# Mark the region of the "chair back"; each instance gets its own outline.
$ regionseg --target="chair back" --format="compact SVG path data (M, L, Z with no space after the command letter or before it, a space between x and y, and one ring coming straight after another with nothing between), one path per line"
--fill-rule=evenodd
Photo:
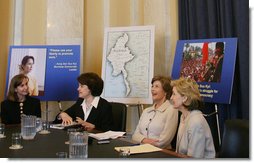
M233 119L235 120L227 120L225 121L223 137L222 142L221 149L219 153L218 157L223 158L249 158L249 121L247 120Z
M176 149L177 135L180 123L180 119L182 114L179 110L178 112L178 120L177 129L174 137L171 142L171 146L172 150L176 151L174 150Z
M110 102L112 106L113 117L114 121L114 126L113 130L116 131L124 131L125 133L126 129L126 124L127 110L127 106L125 104L116 102Z

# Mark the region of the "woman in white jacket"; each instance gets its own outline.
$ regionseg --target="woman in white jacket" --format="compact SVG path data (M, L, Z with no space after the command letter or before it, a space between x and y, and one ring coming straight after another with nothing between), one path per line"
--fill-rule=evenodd
M187 79L181 78L171 82L173 88L173 92L171 98L171 102L174 108L178 110L182 113L180 120L180 124L178 130L177 137L176 152L190 156L196 158L215 158L215 151L212 134L211 133L210 128L200 109L203 107L203 103L201 99L197 83L191 79Z
M162 76L157 76L152 79L152 90L151 90L153 101L153 105L150 107L144 110L141 116L138 124L134 133L132 137L133 140L138 142L142 144L151 144L158 147L163 148L171 148L171 142L175 135L178 123L178 111L173 108L169 101L172 93L171 80L170 78Z

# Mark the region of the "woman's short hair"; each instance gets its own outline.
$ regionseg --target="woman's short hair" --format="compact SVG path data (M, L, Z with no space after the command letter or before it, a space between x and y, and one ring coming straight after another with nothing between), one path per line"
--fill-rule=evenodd
M177 91L180 95L188 97L187 98L187 99L184 103L183 101L183 105L191 111L192 110L198 110L202 109L204 105L202 100L200 94L198 87L198 85L193 79L189 78L180 78L180 79L172 81L171 83L172 87L175 87Z
M18 101L18 99L17 92L15 90L17 87L21 85L24 79L27 79L28 82L29 78L26 75L22 74L17 74L19 75L15 75L11 80L7 96L7 99L13 101Z
M25 56L24 56L21 62L20 69L21 70L25 69L22 67L25 66L28 62L29 59L32 59L34 64L34 61L35 63L34 58L35 57L27 55Z
M161 84L163 89L166 93L166 99L167 99L169 100L172 94L171 78L169 77L163 76L157 75L159 76L154 76L151 82L152 85L155 81L159 81Z
M100 96L103 90L103 88L104 84L102 79L97 74L92 72L87 72L89 73L84 73L80 75L77 79L79 83L83 85L87 85L90 90L92 95L95 96Z

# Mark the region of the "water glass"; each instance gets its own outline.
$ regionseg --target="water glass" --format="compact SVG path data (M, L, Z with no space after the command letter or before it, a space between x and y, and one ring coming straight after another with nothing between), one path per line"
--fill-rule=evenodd
M57 152L56 154L57 158L68 158L68 156L67 152Z
M28 115L24 116L22 116L21 119L21 134L23 139L25 140L29 140L34 139L34 138L36 134L36 116Z
M128 148L121 148L119 151L119 157L124 158L126 158L130 156L130 149Z
M20 133L12 133L12 145L8 148L13 149L22 149L23 148L21 140L22 140L21 135Z
M0 138L5 138L6 137L5 134L5 124L0 123Z
M46 121L42 121L42 130L38 133L41 134L48 134L51 132L47 129L49 129L49 123Z
M69 128L68 130L67 128L67 133L69 139L69 137L70 133L74 132L78 132L78 129L76 128ZM69 141L66 141L65 144L69 144Z
M86 132L71 132L69 136L69 157L72 158L87 158L88 156L88 133Z
M41 118L37 117L36 120L36 132L38 132L42 130L42 122Z

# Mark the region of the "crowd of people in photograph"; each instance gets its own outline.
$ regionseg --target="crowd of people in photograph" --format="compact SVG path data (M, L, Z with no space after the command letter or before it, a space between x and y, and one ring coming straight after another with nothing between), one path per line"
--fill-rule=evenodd
M186 78L190 78L196 81L197 82L220 82L221 78L222 65L223 61L224 53L224 43L222 42L216 42L216 47L213 51L209 51L208 59L207 60L205 64L202 63L203 59L203 55L198 55L194 52L192 50L190 51L184 52L183 60L182 63L181 67L180 76ZM190 56L192 57L186 57L186 55ZM191 55L189 53L194 53Z

